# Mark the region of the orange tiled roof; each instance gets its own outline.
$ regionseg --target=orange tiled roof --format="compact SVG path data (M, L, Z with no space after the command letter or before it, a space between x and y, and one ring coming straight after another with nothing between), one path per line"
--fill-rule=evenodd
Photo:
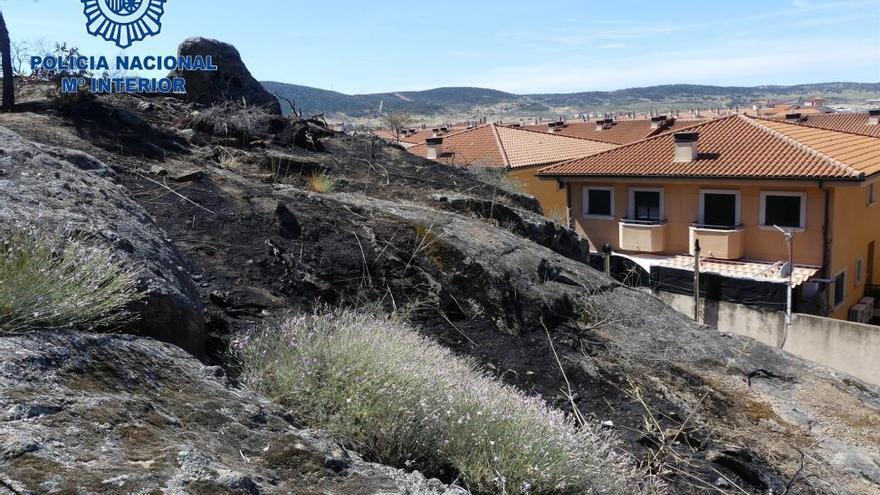
M660 133L692 125L703 120L682 120L671 118L657 128L652 129L650 120L645 119L623 120L618 120L608 129L597 130L597 124L593 121L583 122L579 121L573 122L566 122L565 126L555 133L559 135L579 138L621 145L630 144ZM542 132L548 132L548 123L524 126L527 129Z
M682 163L674 162L674 133L667 133L596 155L548 167L539 173L544 176L628 176L675 177L779 178L814 178L857 179L880 171L880 139L806 127L777 121L734 115L695 125L682 130L699 133L699 155L694 161Z
M792 113L800 113L803 115L815 115L828 114L833 112L832 110L825 107L806 106L790 104L781 104L773 107L759 110L759 115L762 117L774 118L779 117L784 117L785 114Z
M880 137L880 125L868 125L868 119L869 117L867 112L859 113L834 113L803 115L799 125L858 134L862 134L867 136Z
M871 175L880 172L880 138L810 127L789 123L762 119L758 119L759 123L779 133L810 150L817 152L832 160L837 161L841 166L853 169L855 174Z
M400 139L402 145L410 144L414 145L417 144L424 143L426 139L433 136L433 129L439 127L438 126L421 129L420 127L416 128L417 130L414 134L408 135L401 134ZM396 141L394 134L390 129L380 129L373 131L373 134L378 137L391 141ZM449 129L448 133L452 133L467 129L467 124L457 124Z
M554 163L587 156L615 148L613 144L563 136L494 124L487 124L460 132L445 135L443 144L444 154L441 161L453 165L475 165L487 167L515 168ZM423 142L407 150L414 154L426 156L427 146Z
M703 259L700 264L700 270L704 273L715 273L729 277L765 281L770 281L779 283L788 281L788 277L781 276L783 262L773 263L750 261ZM799 286L808 281L819 272L820 268L810 266L796 265L792 273L792 281L795 287ZM677 255L661 262L659 266L674 268L682 270L693 270L694 260L693 256Z
M639 141L651 135L656 129L650 129L651 122L647 120L623 120L616 122L610 129L597 130L596 122L566 122L565 126L556 132L557 135L580 138L621 145ZM548 124L525 125L525 129L546 133L548 129Z

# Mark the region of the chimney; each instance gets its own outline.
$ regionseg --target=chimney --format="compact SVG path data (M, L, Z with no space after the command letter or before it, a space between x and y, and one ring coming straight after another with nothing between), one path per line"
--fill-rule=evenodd
M441 130L438 128L433 128L432 131L432 136L436 138L437 137L441 136Z
M652 129L657 129L666 122L667 118L667 116L663 115L651 118L651 122L650 127Z
M790 123L795 123L800 122L804 119L802 119L802 114L800 113L790 113L785 115L785 120Z
M594 123L596 123L596 131L599 132L600 132L605 129L605 121L603 120L598 120Z
M868 115L869 113L868 121L867 125L875 126L880 124L880 109L875 109L873 110L869 110Z
M695 132L690 133L678 133L674 134L675 145L674 160L675 163L687 163L696 160L698 156L698 143L699 133Z
M435 137L431 138L426 138L426 145L427 149L426 156L427 159L435 160L442 156L443 152L443 137Z

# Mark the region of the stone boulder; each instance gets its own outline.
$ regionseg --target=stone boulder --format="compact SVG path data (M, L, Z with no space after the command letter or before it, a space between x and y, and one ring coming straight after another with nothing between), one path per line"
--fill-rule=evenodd
M493 221L500 227L515 233L566 257L589 264L590 258L590 250L589 241L570 229L560 225L536 213L507 205L497 201L459 194L433 194L432 198L440 209L471 215Z
M180 46L178 52L182 56L212 56L213 63L219 68L215 72L192 71L173 71L170 77L183 77L187 83L187 99L207 106L230 101L243 102L248 105L261 107L269 113L281 115L281 107L277 98L265 90L262 86L250 73L236 48L232 45L208 38L196 37L185 40Z
M129 309L139 317L130 327L130 331L177 345L197 356L205 356L206 338L203 305L177 249L143 208L132 200L124 187L116 183L114 170L95 158L82 152L69 149L35 144L4 128L0 128L0 224L24 223L43 227L47 229L89 233L95 241L112 247L121 260L138 266L139 286L146 296Z
M467 492L425 478L417 472L409 473L367 462L321 433L295 427L284 411L246 389L236 386L219 367L206 367L176 347L145 338L123 335L97 335L66 331L44 331L0 338L0 494L50 493L285 494L290 493L339 495L377 493L392 495L461 495Z

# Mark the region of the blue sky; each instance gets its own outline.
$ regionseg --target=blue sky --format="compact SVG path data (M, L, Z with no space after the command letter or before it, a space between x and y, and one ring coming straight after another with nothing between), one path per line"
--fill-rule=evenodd
M181 39L199 34L235 44L256 78L307 85L349 93L427 89L442 86L480 86L521 93L602 90L670 83L734 85L788 84L835 81L880 82L880 0L739 0L735 1L579 0L525 1L471 0L403 1L193 0L167 0L162 33L125 51L127 55L173 54ZM0 3L14 40L49 43L63 40L80 47L83 54L113 56L123 52L110 43L87 35L80 0L8 0Z

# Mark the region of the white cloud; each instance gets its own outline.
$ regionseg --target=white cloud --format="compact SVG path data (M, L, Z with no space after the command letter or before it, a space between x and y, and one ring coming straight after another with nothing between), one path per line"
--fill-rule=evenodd
M816 79L801 82L819 82L823 80L849 80L852 68L873 71L873 80L880 81L880 47L865 40L815 40L808 43L755 44L749 47L736 43L714 52L704 51L664 51L660 57L641 56L604 60L600 63L552 63L510 66L477 77L471 83L478 86L494 87L508 91L520 93L586 91L660 84L689 83L732 85L744 80L756 80L784 84L792 82L792 74Z

